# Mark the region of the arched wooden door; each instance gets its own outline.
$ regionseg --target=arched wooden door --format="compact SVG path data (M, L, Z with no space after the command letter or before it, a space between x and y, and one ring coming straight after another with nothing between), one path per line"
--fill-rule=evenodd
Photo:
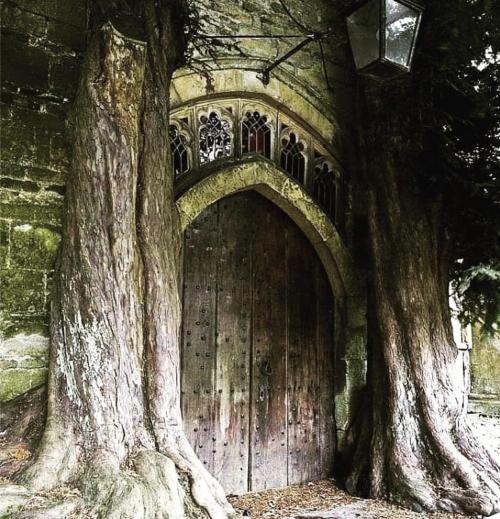
M279 208L255 192L243 192L223 199L209 207L188 227L185 234L183 315L181 372L182 408L186 433L197 454L210 472L221 482L227 493L240 493L302 482L329 476L333 463L335 431L333 401L333 300L330 286L321 263L310 243L292 220Z

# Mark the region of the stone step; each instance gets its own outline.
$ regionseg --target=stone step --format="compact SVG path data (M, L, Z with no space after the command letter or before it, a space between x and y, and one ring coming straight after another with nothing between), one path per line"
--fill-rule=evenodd
M376 516L371 512L367 510L367 504L362 502L337 507L331 510L324 511L302 512L295 516L295 519L376 519Z

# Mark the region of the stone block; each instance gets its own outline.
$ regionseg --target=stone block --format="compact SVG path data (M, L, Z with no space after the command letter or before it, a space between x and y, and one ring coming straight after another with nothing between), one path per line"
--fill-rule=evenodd
M296 515L296 519L375 519L378 517L374 513L368 510L368 505L363 502L355 503L348 505L337 507L331 510L323 511L303 512Z
M45 274L42 272L36 272L14 269L4 269L0 271L0 285L2 288L2 295L0 301L0 311L6 314L36 314L44 312L45 294Z
M500 395L494 396L472 394L469 399L468 406L468 411L471 413L478 413L482 415L491 416L495 416L500 417Z
M21 37L14 33L5 30L3 34L1 50L2 70L3 81L12 83L17 86L29 90L46 91L48 86L49 57L45 49L30 44L27 38Z
M10 264L11 268L24 268L46 270L50 270L53 268L56 255L60 240L60 235L49 229L41 227L35 227L30 224L12 225L11 235Z
M47 379L47 367L41 368L17 368L5 369L0 371L0 402L4 402L12 399L24 393L45 383Z
M40 386L46 382L48 361L48 348L49 342L46 337L36 334L30 335L20 334L10 339L4 340L0 345L0 402L8 401L33 388Z
M500 337L483 337L478 329L474 328L473 335L472 348L470 354L471 386L472 393L486 397L494 397L500 400Z
M71 50L80 53L84 51L86 42L85 39L86 34L83 28L80 29L62 22L53 20L49 20L47 24L47 39L52 43L66 47Z
M354 328L350 328L347 330L346 347L345 353L346 359L367 359L367 327L366 322L364 325Z
M53 169L46 167L40 167L17 164L3 160L2 159L0 168L3 174L10 179L29 180L36 182L42 181L45 182L51 182L58 185L64 184L65 174L65 169Z
M47 337L49 333L49 319L47 313L30 315L31 314L26 314L22 315L18 314L12 314L8 315L0 313L0 332L6 340L21 334L40 334Z
M352 390L355 388L359 388L364 386L366 382L367 363L366 360L356 358L352 359L348 359L346 363L346 382L348 387Z
M25 110L12 106L3 112L2 141L2 161L9 163L27 166L43 166L49 163L50 130L49 123L52 118L34 111Z
M54 169L64 169L66 172L70 166L69 149L68 144L63 134L58 133L51 136L50 143L50 167Z
M56 58L50 63L49 72L49 87L51 92L59 96L66 98L73 98L76 92L77 87L80 74L81 62L74 57L70 56L61 56Z
M2 359L1 355L0 358L0 372L6 369L13 368L14 368L17 366L17 362L15 360L9 359Z
M25 334L21 333L9 339L3 340L0 344L0 356L5 359L8 358L21 359L26 357L47 359L48 354L49 340L46 336L39 334Z
M28 180L24 180L14 179L7 177L0 177L0 188L11 189L11 190L20 191L36 192L40 190L40 186L38 183Z
M87 20L86 13L86 2L75 0L16 0L16 2L20 7L49 16L67 24L75 26L75 29L84 28Z
M10 257L10 237L11 225L9 221L0 220L0 269L4 269L9 265Z
M42 16L35 15L8 3L4 3L1 10L2 16L2 24L4 28L7 28L13 31L31 34L38 37L42 37L46 34L47 26L46 19Z
M366 295L355 295L357 296L346 297L347 313L350 327L360 327L366 325L367 319L366 312L367 314L367 304Z
M0 194L3 199L3 203L0 207L0 218L9 218L13 221L34 223L44 225L59 226L61 221L62 215L61 213L62 197L53 193L39 192L30 197L31 193L22 193L8 192L0 190Z

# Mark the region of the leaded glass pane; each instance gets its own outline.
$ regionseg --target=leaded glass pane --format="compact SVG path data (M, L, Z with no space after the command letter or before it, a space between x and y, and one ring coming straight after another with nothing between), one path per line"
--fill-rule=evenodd
M335 221L336 202L336 194L337 188L334 174L331 170L326 162L324 162L317 165L315 169L315 173L313 185L313 193L314 197L332 219L332 221Z
M252 152L261 154L268 158L271 158L271 129L267 123L267 118L264 114L263 116L257 111L252 112L248 111L242 123L242 152L243 154Z
M380 0L371 0L347 18L347 25L349 37L357 70L361 69L380 58Z
M169 125L169 133L174 176L176 177L189 170L189 157L187 147L187 140L185 136L181 134L177 127L174 125Z
M232 147L231 125L229 120L220 116L215 112L210 112L208 116L203 114L200 118L201 125L199 131L200 160L200 164L204 164L223 157L231 156Z
M409 62L411 55L412 46L417 25L419 14L416 10L395 0L386 0L386 26L385 30L386 36L386 47L385 54L386 58L402 66L409 66Z
M304 144L297 140L295 133L291 132L288 136L282 139L282 149L280 157L280 165L287 173L301 183L304 184L305 176L305 158L303 153L304 149Z

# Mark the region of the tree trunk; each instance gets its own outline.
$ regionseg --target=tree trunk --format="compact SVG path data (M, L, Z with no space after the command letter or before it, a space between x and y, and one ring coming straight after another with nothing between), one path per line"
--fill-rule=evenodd
M421 511L443 510L487 515L500 510L500 465L475 436L467 423L467 396L463 390L463 371L453 339L448 301L448 262L446 240L442 218L444 209L441 200L425 198L419 188L419 121L410 104L414 102L403 88L399 94L387 94L378 89L368 93L368 102L362 126L368 190L368 214L372 263L370 290L370 342L369 385L372 411L366 413L347 483L349 491L365 493L374 498L386 498Z
M74 503L81 515L123 518L171 518L194 517L227 518L233 513L219 484L206 472L184 436L180 412L179 361L180 298L178 284L181 234L173 197L173 181L168 134L169 83L174 69L183 55L185 5L180 1L140 1L145 38L144 42L125 37L108 22L96 31L89 44L72 115L73 159L67 186L65 220L51 316L51 348L47 423L36 461L22 476L26 486L35 491L51 491L65 484L78 489L82 498Z

